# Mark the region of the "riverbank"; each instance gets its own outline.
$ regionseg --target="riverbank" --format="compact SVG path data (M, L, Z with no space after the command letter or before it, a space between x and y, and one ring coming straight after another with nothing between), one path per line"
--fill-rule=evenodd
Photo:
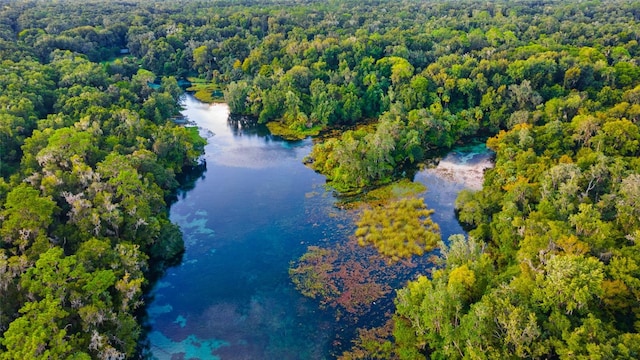
M393 309L392 291L355 318L338 314L334 308L321 308L318 300L306 298L297 292L289 277L289 264L304 254L310 245L332 249L351 249L350 257L340 260L346 271L354 271L372 255L373 250L349 246L349 239L355 230L354 217L357 211L337 208L338 200L325 186L325 178L305 166L302 161L312 148L312 140L287 141L267 133L263 126L240 125L229 117L228 107L223 104L205 104L187 94L183 114L200 128L201 133L214 133L205 148L206 170L191 185L191 189L178 193L178 200L171 206L170 217L183 231L186 251L179 265L169 269L150 292L147 318L149 353L161 360L183 355L206 353L211 358L330 358L349 348L358 328L377 326L382 316ZM411 192L423 196L428 206L437 211L431 216L440 226L443 238L463 232L456 220L452 204L463 185L427 174L418 173ZM427 267L429 259L425 257L413 259L409 268L385 270L385 289L400 286L416 272ZM382 198L406 192L407 186L390 186L387 193L377 195Z

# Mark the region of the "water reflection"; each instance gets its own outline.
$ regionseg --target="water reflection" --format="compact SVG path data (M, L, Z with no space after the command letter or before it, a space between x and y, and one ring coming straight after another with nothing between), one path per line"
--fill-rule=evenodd
M268 129L261 124L257 124L253 119L246 117L229 117L229 110L227 104L204 105L192 97L188 95L185 99L185 109L183 113L190 121L195 122L201 127L203 135L208 137L209 144L206 149L205 158L208 164L214 163L223 166L258 169L263 168L271 168L293 163L302 152L306 153L311 145L311 140L295 142L285 142L268 134Z
M264 124L259 124L256 118L248 116L240 115L230 115L228 119L228 123L230 128L232 132L235 136L241 136L249 134L253 135L257 135L262 137L266 137L270 136L269 130L267 128Z
M455 217L454 204L458 193L465 188L481 189L485 170L493 166L494 153L486 148L485 144L479 142L474 144L455 148L441 159L435 166L419 171L413 179L427 186L428 190L424 198L428 207L435 210L432 219L440 225L443 240L447 240L450 235L465 233Z
M305 298L296 291L288 276L289 264L306 252L309 245L331 247L345 242L354 231L353 214L335 208L335 199L325 188L325 178L302 165L302 159L311 151L311 140L288 142L267 134L264 127L245 117L230 118L225 104L204 105L188 95L185 100L184 115L201 127L202 133L209 136L205 154L206 166L193 176L189 191L182 193L170 209L170 217L183 231L186 249L180 265L170 269L155 285L148 299L148 340L151 356L160 359L323 359L333 357L334 343L340 342L348 347L355 327L376 324L383 313L392 310L392 292L357 323L344 321L336 322L334 311L320 309L317 300ZM453 212L453 203L457 192L466 185L450 181L429 170L416 173L416 180L425 183L429 190L424 196L428 206L436 210L433 219L440 224L443 237L462 232Z
M186 97L184 115L201 127L203 134L211 133L205 151L206 173L195 177L193 189L183 194L171 208L170 218L180 226L184 234L186 250L180 265L169 270L151 292L148 313L150 354L159 359L273 359L319 359L328 357L335 331L332 318L318 309L318 303L301 296L293 287L288 276L288 264L302 255L309 244L332 243L346 238L352 230L351 220L344 214L335 212L332 197L324 189L324 178L305 167L301 159L310 151L311 141L287 142L265 134L262 127L245 118L229 118L227 105L203 105L191 97Z
M432 173L445 179L449 182L453 182L461 184L468 188L476 190L481 189L484 177L484 171L494 166L493 161L494 153L487 149L484 143L476 143L455 148L439 161L438 165L434 168L426 170L426 172Z

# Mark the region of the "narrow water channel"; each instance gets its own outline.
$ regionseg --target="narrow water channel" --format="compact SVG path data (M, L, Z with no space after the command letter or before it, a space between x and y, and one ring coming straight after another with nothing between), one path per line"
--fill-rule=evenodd
M183 230L186 250L180 265L169 269L150 294L147 319L149 352L158 359L331 359L335 343L341 332L352 333L347 324L336 323L334 314L327 309L321 310L316 300L306 298L297 292L287 275L290 263L297 260L310 246L328 246L345 241L354 230L353 214L335 207L336 199L324 189L325 178L303 165L302 159L311 151L312 141L289 142L269 135L263 128L229 119L227 105L208 105L186 96L184 115L201 128L209 143L205 150L206 170L190 190L179 194L179 199L171 208L170 218ZM428 206L436 211L432 218L441 226L443 238L462 231L454 216L453 205L457 192L468 186L431 169L418 173L415 180L424 183L429 189L424 196Z

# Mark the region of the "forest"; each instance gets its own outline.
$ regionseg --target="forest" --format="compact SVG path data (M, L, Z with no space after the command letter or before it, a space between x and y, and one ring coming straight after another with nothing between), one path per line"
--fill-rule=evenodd
M142 330L138 316L144 306L143 295L153 278L177 260L184 247L180 229L166 215L181 175L198 166L205 142L194 129L175 125L184 83L202 100L226 102L233 114L250 117L286 139L316 138L306 164L325 176L331 189L346 196L363 194L411 176L418 167L437 152L479 138L495 153L495 168L486 171L482 190L460 192L455 211L469 233L441 240L425 206L409 198L364 211L354 237L394 261L439 249L433 268L395 291L395 312L387 327L365 330L341 359L509 359L514 358L589 359L640 359L640 107L640 1L627 0L560 1L556 0L479 1L469 0L366 1L262 0L251 1L87 0L0 0L0 359L114 359L138 357ZM393 230L381 225L386 217L398 215Z

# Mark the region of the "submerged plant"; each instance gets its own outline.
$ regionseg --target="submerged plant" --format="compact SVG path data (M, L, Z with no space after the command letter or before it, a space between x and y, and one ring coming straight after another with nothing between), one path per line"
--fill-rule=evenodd
M324 305L328 299L335 298L339 293L331 275L334 271L334 264L338 258L338 254L336 251L314 246L309 246L307 252L298 260L297 267L292 266L289 270L289 275L296 288L305 296L312 298L320 298Z
M394 325L394 321L391 317L383 326L371 328L372 329L362 328L357 329L357 338L353 341L353 345L350 350L344 352L337 358L341 360L376 359L397 359L392 341Z
M297 290L307 297L318 299L322 307L331 307L337 309L336 314L339 319L342 313L353 315L361 315L367 312L376 301L389 293L391 289L389 282L395 278L399 268L386 266L385 259L374 253L364 253L351 241L346 244L336 246L332 248L323 248L315 246L310 246L307 252L296 262L291 264L289 275Z

